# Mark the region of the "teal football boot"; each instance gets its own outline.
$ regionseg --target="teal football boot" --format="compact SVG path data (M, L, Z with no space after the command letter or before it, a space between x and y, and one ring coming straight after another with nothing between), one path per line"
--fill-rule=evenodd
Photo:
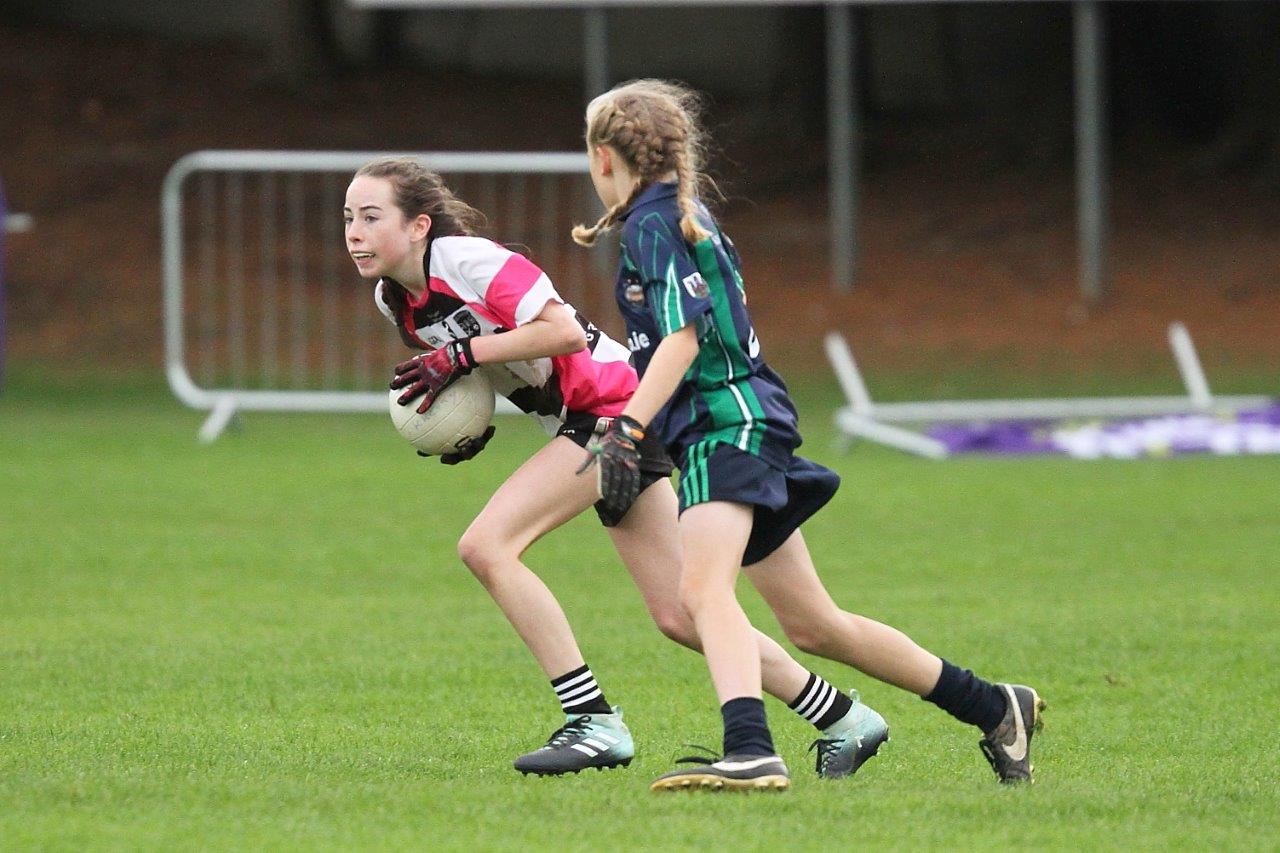
M552 776L578 772L593 767L598 770L629 766L634 755L634 744L631 734L623 721L621 709L615 705L611 714L569 715L564 725L553 733L545 746L517 758L514 764L515 769L523 774Z
M816 750L816 771L820 777L830 779L841 778L852 775L868 760L876 755L881 745L889 740L889 730L886 722L880 714L860 702L859 693L855 690L849 692L853 703L846 715L823 730L823 736L812 743L809 750Z

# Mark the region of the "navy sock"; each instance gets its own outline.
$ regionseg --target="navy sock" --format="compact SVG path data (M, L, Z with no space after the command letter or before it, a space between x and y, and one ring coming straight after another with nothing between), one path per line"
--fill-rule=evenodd
M1007 708L1007 703L1004 694L993 684L982 679L969 670L964 670L943 659L941 673L937 683L931 692L922 698L934 704L961 721L976 726L985 733L989 732L1001 723Z
M723 754L727 756L732 755L744 755L765 756L774 755L775 751L770 731L766 719L763 699L752 697L738 697L725 702L721 708L724 726Z

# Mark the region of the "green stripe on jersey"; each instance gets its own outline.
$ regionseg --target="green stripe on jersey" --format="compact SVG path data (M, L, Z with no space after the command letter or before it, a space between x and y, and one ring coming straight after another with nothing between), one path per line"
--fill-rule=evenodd
M704 376L723 386L702 392L715 423L739 425L729 442L747 452L758 453L765 430L763 407L749 382L751 372L750 359L739 341L727 290L730 285L722 275L714 243L709 237L695 245L697 265L708 286L712 303L712 329L699 352L699 362ZM740 287L736 280L732 286Z
M665 337L684 327L686 320L680 291L681 285L675 263L675 256L671 253L665 270L659 270L659 248L668 241L663 232L666 227L663 217L655 212L644 216L639 223L640 227L637 250L640 255L640 273L643 282L660 282L660 290L653 301L655 318L661 335ZM647 256L643 243L647 236L652 243ZM646 227L651 220L656 220L652 227Z
M662 335L665 337L684 327L685 319L680 291L681 286L676 268L674 256L668 264L664 277L664 282Z

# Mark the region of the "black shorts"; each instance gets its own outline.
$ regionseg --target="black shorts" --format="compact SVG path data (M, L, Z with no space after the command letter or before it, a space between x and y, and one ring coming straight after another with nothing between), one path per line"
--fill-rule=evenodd
M774 467L757 456L726 443L698 442L686 451L679 484L680 511L701 503L721 501L754 505L754 522L743 557L743 566L759 562L781 546L801 525L832 498L839 487L840 479L835 472L804 458L792 455L785 469Z
M674 469L674 465L654 431L646 431L646 436L638 445L640 455L641 493L657 481L669 478ZM568 438L585 449L592 438L603 433L612 419L591 414L570 412L556 434ZM594 506L601 523L608 528L619 524L625 515L616 515L605 508L602 501L598 501Z

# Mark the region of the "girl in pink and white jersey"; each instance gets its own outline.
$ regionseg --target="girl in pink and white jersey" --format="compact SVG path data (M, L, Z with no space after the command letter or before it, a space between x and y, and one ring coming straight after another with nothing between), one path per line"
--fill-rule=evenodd
M454 196L437 175L410 158L373 161L358 171L347 190L344 211L346 247L362 278L373 281L376 306L395 325L407 346L426 352L396 366L392 389L403 389L402 406L423 397L418 409L424 412L448 385L471 370L485 371L500 394L547 426L553 438L506 479L462 536L457 547L462 560L495 600L550 680L567 718L545 746L515 760L516 770L544 775L630 764L634 743L618 709L608 703L584 658L562 609L546 585L522 562L522 555L535 541L593 505L661 632L685 646L700 649L693 623L678 601L680 559L676 496L668 479L673 467L656 437L639 444L640 496L626 512L612 513L601 503L596 479L576 476L584 447L623 410L639 382L626 348L594 327L559 296L547 275L526 258L473 233L482 215ZM821 729L858 705L797 663L773 640L755 631L765 688ZM441 458L448 465L475 458L494 434L492 426L482 437Z

